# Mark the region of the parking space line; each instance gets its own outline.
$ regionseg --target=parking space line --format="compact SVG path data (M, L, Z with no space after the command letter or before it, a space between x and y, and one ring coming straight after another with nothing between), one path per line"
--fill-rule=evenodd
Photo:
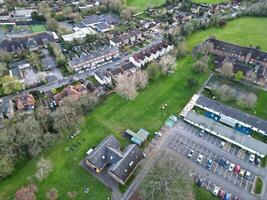
M246 181L245 192L247 189L248 185L248 181Z
M215 166L214 173L215 173L218 166L217 162L216 164L216 168Z
M234 181L234 184L236 184L236 182L238 175L237 175Z
M210 152L210 154L208 158L209 160L211 158L212 152Z
M224 176L223 175L224 179L226 175L227 174L228 170L226 170Z
M221 168L219 172L219 176L220 175L223 167L221 165Z
M207 148L204 154L205 157L208 158L206 154L210 152L209 151Z
M233 172L231 172L231 173L228 180L230 181L233 174Z
M241 188L242 181L244 180L243 177L242 178L239 185Z

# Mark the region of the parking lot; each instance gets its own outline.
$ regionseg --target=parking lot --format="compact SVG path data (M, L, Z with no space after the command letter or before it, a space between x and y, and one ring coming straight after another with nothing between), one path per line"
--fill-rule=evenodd
M212 192L215 186L216 185L231 193L232 196L237 196L244 195L248 198L240 198L243 199L257 199L252 193L253 186L257 176L253 171L261 170L258 166L248 161L250 154L238 147L225 142L225 144L221 147L222 140L219 138L208 133L204 133L202 137L199 136L200 130L189 124L181 120L179 120L171 133L165 143L164 146L183 156L194 165L198 168L189 175L196 181L201 177L204 177L204 181L202 187ZM218 163L221 158L222 158L236 165L240 165L241 169L251 172L250 177L241 176ZM209 159L213 161L209 170L206 168L206 164ZM194 152L191 159L187 158L191 148ZM202 160L199 164L197 160L200 153L204 156ZM239 163L240 159L244 160Z
M221 148L227 152L238 157L239 158L244 160L248 163L255 166L259 166L259 164L257 164L249 162L250 153L235 145L227 142L218 137L215 136L209 133L205 132L202 137L198 137L214 145L218 148ZM189 133L194 135L199 136L200 130L197 128L185 122L181 121L179 121L179 125L178 126ZM222 146L221 147L221 142L224 142L224 145Z

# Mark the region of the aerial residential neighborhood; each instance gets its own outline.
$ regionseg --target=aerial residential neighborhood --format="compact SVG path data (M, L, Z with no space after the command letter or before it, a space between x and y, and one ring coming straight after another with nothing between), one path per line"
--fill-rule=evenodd
M267 0L68 0L50 1L36 0L0 0L0 200L65 200L69 199L88 200L267 200L267 9Z

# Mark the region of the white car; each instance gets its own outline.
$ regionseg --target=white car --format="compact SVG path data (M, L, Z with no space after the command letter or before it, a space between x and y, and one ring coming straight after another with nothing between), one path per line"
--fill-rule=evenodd
M190 152L188 154L188 158L192 159L192 158L194 151L195 150L190 150Z
M231 163L229 167L229 171L233 171L234 167L235 169L235 164L233 163Z
M199 154L197 160L198 163L202 163L201 162L203 158L203 155L201 154Z
M255 160L255 155L253 154L251 154L249 158L249 161L253 163Z
M213 193L213 195L217 196L219 192L220 189L221 188L215 185L214 189L212 193Z

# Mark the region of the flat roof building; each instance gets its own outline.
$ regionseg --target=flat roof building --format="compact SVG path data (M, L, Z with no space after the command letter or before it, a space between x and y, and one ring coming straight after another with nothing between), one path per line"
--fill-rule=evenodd
M220 116L222 120L226 121L229 120L233 123L239 124L246 127L251 128L251 129L264 135L267 135L267 120L265 120L241 111L237 109L227 106L226 106L219 102L204 96L199 96L197 100L196 101L195 106L199 107L203 109L214 113L215 114Z
M267 153L267 144L266 144L251 137L243 134L219 122L217 122L193 111L191 111L187 113L187 114L184 118L185 121L212 134L223 139L232 143L248 151L261 157L262 159Z

